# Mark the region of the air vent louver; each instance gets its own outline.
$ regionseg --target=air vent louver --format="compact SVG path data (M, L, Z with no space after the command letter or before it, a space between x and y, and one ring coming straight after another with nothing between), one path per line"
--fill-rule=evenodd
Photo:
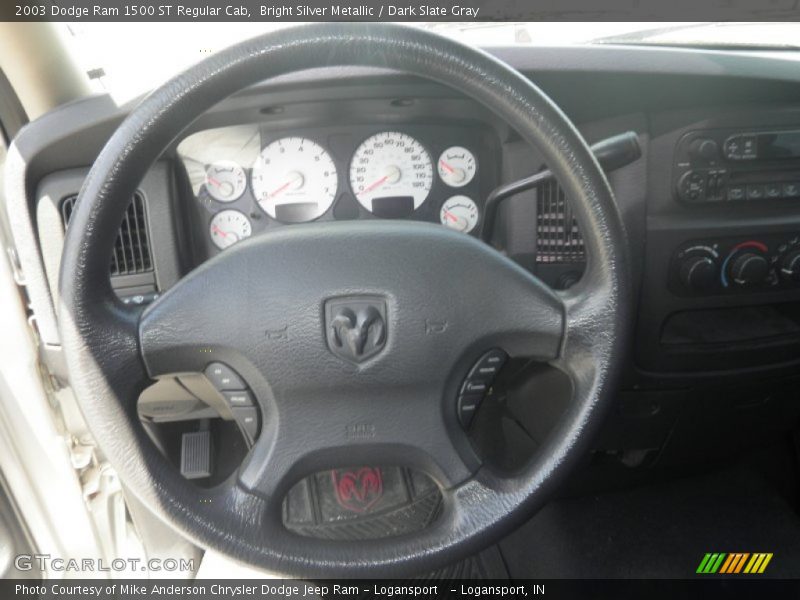
M583 239L566 197L560 186L554 181L546 181L539 186L538 191L537 224L537 250L536 259L537 263L555 264L560 263L580 263L585 261L585 256Z
M136 274L150 272L153 268L148 234L144 200L140 194L135 194L126 212L115 243L111 259L110 272L112 276ZM78 197L74 195L63 199L61 206L61 212L64 228L68 226Z

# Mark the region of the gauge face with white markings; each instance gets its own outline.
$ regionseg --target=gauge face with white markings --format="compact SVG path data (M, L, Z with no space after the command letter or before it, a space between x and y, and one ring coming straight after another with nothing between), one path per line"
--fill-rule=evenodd
M263 149L253 165L252 178L253 193L260 206L273 219L287 223L310 221L318 218L330 209L335 199L338 185L337 169L329 153L317 143L307 138L299 137L287 137L272 142Z
M440 155L437 167L439 175L446 185L453 187L461 187L467 185L475 176L477 169L477 163L474 154L466 148L459 146L453 146L448 148Z
M205 184L207 192L211 197L219 202L227 203L232 202L241 197L245 190L247 185L245 170L235 162L225 160L223 161L217 161L208 166L205 173Z
M444 202L440 211L440 220L443 225L461 232L468 233L472 231L476 226L479 220L479 210L475 202L467 196L460 195L456 195Z
M212 242L220 249L224 249L250 236L252 232L251 224L248 218L242 213L236 210L224 210L214 215L208 227Z
M430 155L420 142L407 134L396 132L381 132L366 139L357 149L352 158L350 168L350 181L353 192L359 203L368 211L378 216L389 217L406 217L421 206L428 197L433 181L433 169Z

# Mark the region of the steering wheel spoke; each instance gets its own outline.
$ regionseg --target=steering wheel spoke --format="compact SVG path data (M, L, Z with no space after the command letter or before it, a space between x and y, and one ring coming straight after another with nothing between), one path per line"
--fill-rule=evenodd
M410 467L429 475L444 489L452 488L466 480L477 470L479 463L469 450L465 435L452 437L442 411L441 396L428 390L410 388L405 390L367 391L356 396L339 396L333 391L329 394L279 399L277 410L266 419L259 439L240 471L240 482L243 487L265 498L274 511L279 509L283 498L290 487L305 476L323 470L364 465L399 466Z

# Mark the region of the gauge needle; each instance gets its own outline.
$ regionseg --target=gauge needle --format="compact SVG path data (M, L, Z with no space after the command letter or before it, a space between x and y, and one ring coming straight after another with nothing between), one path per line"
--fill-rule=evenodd
M219 187L221 186L221 182L218 180L214 178L209 176L210 177L207 177L208 182L215 186L215 187Z
M218 226L214 225L212 229L216 233L223 236L224 237L228 237L228 233L220 229Z
M445 169L451 173L455 173L455 169L453 167L443 160L440 160L440 163Z
M446 210L445 209L444 213L447 218L456 223L460 222L459 221L459 218L452 213Z
M302 179L302 175L299 173L297 173L285 183L275 190L273 192L269 193L267 197L270 198L278 195L284 191L299 180Z
M359 196L360 195L367 193L378 187L384 183L389 179L389 175L386 175L359 192Z

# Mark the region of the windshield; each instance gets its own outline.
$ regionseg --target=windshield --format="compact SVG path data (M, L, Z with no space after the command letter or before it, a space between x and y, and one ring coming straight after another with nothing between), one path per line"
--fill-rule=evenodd
M155 87L179 71L229 45L265 32L296 25L291 23L102 23L80 22L63 25L75 58L92 80L96 90L110 92L117 102L124 102ZM800 23L718 23L568 22L472 23L419 23L413 25L436 31L467 43L486 47L508 45L551 46L598 44L639 44L689 46L711 48L733 48L794 49L800 45Z

